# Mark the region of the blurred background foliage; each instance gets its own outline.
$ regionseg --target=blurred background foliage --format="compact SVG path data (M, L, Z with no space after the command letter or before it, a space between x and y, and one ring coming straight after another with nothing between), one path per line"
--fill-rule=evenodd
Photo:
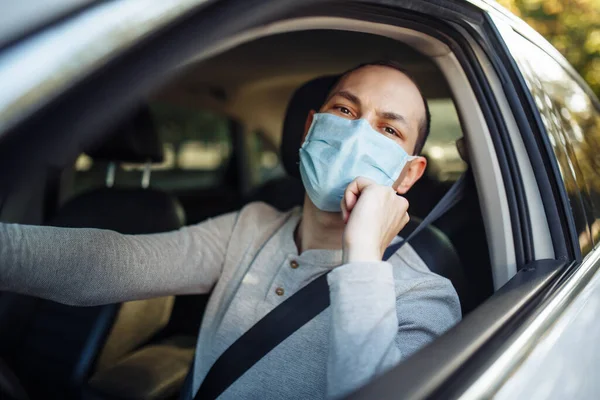
M554 45L569 61L588 83L600 98L600 0L498 0L498 2L525 21Z

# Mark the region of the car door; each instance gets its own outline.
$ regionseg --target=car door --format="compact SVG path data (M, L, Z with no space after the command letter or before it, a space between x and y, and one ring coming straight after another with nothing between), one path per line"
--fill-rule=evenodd
M551 301L544 310L545 315L532 320L528 330L521 337L521 346L515 344L506 350L507 355L483 375L480 381L490 383L491 369L504 369L511 374L498 388L495 398L593 398L598 392L590 373L598 364L595 316L599 284L597 271L599 267L598 230L599 185L598 145L600 137L600 101L560 54L530 31L507 25L498 20L498 26L520 73L539 128L545 131L546 146L554 157L558 173L554 176L564 188L568 202L565 212L572 214L572 226L577 239L573 246L581 261L563 288L557 290ZM482 384L474 386L465 392L464 399L482 396ZM510 358L522 360L519 366L507 364ZM524 345L526 337L530 345Z

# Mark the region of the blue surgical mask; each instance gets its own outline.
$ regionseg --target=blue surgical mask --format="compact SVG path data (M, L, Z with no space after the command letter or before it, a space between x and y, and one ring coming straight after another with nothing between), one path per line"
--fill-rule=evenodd
M300 149L300 173L305 188L310 199L320 210L332 212L341 212L341 202L345 189L351 181L360 176L368 178L382 185L391 186L400 175L407 162L416 157L408 155L402 147L391 139L374 130L365 119L352 120L326 113L319 113L314 115L312 124Z

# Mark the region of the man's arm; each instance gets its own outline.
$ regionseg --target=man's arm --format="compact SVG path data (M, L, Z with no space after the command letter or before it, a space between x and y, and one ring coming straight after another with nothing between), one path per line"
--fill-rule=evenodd
M337 398L347 394L389 369L443 333L459 321L461 316L458 298L450 282L445 279L433 276L412 282L397 298L391 264L384 262L358 262L344 265L331 272L328 277L330 287L331 305L330 351L328 359L327 377L329 398Z
M408 221L408 202L393 188L380 185L366 178L360 177L350 183L346 189L342 202L342 216L346 224L343 240L344 264L328 274L331 304L330 351L328 361L328 396L334 398L347 394L393 366L448 329L460 320L460 308L457 295L449 281L434 275L399 282L401 286L397 295L391 263L381 261L384 251L392 240Z
M206 293L210 290L220 275L226 251L238 213L231 213L174 232L146 235L123 235L109 230L32 226L9 224L0 224L0 290L9 291L45 298L70 305L97 305L174 294Z

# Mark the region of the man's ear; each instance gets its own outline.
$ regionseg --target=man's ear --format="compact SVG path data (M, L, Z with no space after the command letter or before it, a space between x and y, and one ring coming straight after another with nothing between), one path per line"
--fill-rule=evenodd
M400 176L394 184L395 191L402 195L406 194L411 187L421 178L426 168L427 164L427 158L419 156L414 159L408 162Z
M305 123L304 132L301 141L300 146L304 143L306 137L311 126L313 121L314 115L317 112L314 110L310 110L306 119Z

